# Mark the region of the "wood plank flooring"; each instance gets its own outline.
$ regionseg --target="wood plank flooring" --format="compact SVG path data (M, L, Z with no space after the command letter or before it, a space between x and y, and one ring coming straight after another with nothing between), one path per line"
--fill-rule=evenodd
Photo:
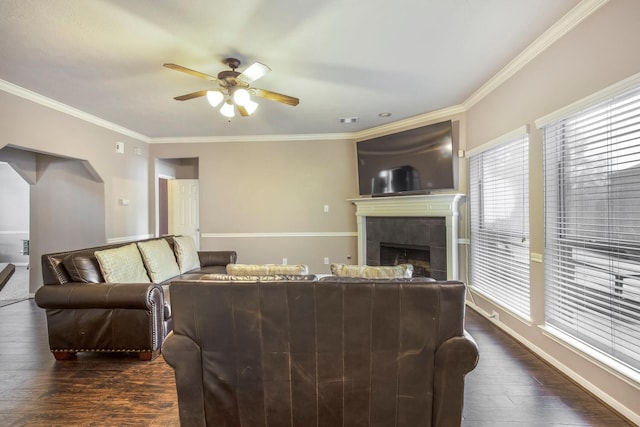
M560 426L585 426L612 427L632 425L573 382L540 359L485 318L468 308L466 319L466 328L476 341L480 351L479 363L475 370L467 375L465 386L465 404L463 412L463 426L472 427L496 427L519 426L535 427Z
M0 307L0 426L179 426L178 411L173 371L160 357L151 362L140 362L135 355L81 354L75 360L56 362L48 350L44 311L36 306L32 299ZM600 426L613 427L630 425L595 399L537 358L482 317L470 310L467 315L467 328L480 346L480 364L467 378L463 426Z

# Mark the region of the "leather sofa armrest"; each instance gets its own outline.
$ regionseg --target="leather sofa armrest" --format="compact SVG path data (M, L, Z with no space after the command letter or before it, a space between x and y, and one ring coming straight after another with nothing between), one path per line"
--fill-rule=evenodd
M461 425L464 391L464 376L474 369L478 363L479 355L477 344L470 334L465 330L462 336L453 337L447 340L437 349L434 372L434 396L433 425Z
M38 289L35 295L35 301L38 306L45 309L74 309L97 308L151 309L155 306L162 310L164 300L162 287L158 285L149 283L74 283L59 285L45 285Z
M166 363L174 369L177 393L180 420L182 425L202 425L202 420L206 419L203 402L205 401L203 383L201 350L198 344L189 337L171 332L164 341L161 352Z
M199 251L198 253L201 267L214 266L225 266L228 264L232 264L236 263L237 257L237 253L234 251Z

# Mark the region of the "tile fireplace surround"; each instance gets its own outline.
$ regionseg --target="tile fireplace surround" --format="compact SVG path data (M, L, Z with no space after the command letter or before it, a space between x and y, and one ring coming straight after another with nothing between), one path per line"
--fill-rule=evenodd
M458 241L459 205L465 199L465 194L450 194L398 196L352 199L350 201L356 205L356 212L358 232L358 263L374 265L379 261L379 253L375 253L381 241L399 244L429 246L431 250L432 277L437 279L458 280Z

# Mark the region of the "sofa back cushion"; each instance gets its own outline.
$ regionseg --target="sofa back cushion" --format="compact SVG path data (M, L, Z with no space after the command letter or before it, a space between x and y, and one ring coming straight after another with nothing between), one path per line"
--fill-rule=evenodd
M252 276L281 275L308 275L309 271L308 266L300 264L298 265L272 264L229 264L227 267L227 273L231 275L245 276L247 275Z
M199 269L200 265L199 256L193 238L189 236L177 236L173 238L175 254L179 268L180 273L185 273L195 269Z
M138 242L137 245L143 260L144 265L150 278L153 283L161 283L169 279L180 275L180 270L176 261L176 257L168 242L164 239L157 239Z
M104 278L107 283L147 283L151 282L148 276L138 248L134 242L117 248L96 251L95 255L97 259Z
M339 277L381 278L411 278L413 274L413 265L409 264L401 264L393 266L379 266L357 265L337 264L333 263L330 267L332 274Z

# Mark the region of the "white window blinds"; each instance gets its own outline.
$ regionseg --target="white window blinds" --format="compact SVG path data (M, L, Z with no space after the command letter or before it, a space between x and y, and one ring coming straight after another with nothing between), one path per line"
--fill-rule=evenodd
M548 123L543 126L544 147L545 201L545 306L546 326L579 341L598 354L626 368L640 370L640 86Z
M497 144L491 143L491 148L470 156L471 262L471 288L477 291L525 319L530 319L529 260L529 221L528 136L524 130L515 136L511 135L508 140Z

